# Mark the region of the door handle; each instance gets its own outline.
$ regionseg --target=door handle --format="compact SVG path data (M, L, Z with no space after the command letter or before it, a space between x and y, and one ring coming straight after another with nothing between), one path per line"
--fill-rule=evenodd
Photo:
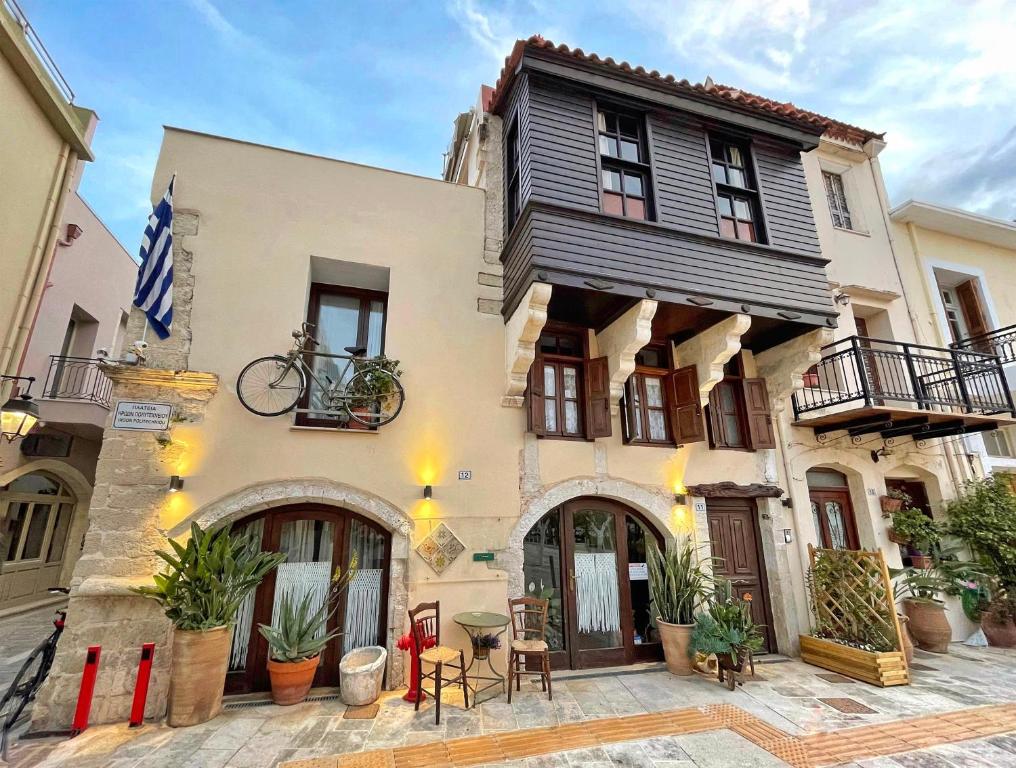
M574 592L575 590L575 585L576 577L574 571L569 571L569 591Z

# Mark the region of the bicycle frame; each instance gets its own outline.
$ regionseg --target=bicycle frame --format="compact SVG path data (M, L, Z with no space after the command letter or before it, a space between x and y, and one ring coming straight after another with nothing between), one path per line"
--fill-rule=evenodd
M309 351L305 349L303 344L298 341L292 350L288 353L289 363L280 373L275 382L283 380L293 365L298 365L305 373L322 391L327 392L330 400L336 399L337 395L351 368L357 370L357 362L367 362L366 358L320 352ZM346 362L336 380L330 384L322 380L316 375L307 361L307 357L315 357L345 360ZM341 415L344 411L333 409L296 408L293 412L307 414L333 414Z

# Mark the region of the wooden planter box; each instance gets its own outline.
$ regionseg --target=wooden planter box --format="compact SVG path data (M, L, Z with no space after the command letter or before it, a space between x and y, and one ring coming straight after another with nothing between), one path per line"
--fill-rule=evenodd
M802 661L865 682L882 687L910 684L909 672L904 653L900 651L884 652L869 652L808 635L799 635Z

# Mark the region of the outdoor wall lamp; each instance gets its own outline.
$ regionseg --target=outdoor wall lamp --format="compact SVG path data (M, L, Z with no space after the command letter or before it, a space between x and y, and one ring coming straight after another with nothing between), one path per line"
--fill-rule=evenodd
M35 382L35 377L26 377L2 375L0 380L27 381L28 385L25 392L19 395L11 397L0 410L0 435L10 443L19 438L24 438L39 421L39 407L30 394L31 385Z
M179 491L183 489L184 485L184 478L178 475L174 475L170 477L170 481L168 490L171 494Z
M431 485L425 485L423 489L423 498L428 500L432 498L433 492Z
M674 497L675 504L680 505L687 505L687 494L683 493L676 493Z

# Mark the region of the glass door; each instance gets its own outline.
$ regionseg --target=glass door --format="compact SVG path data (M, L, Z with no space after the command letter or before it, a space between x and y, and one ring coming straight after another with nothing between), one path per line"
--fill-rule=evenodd
M602 508L599 504L579 502L566 504L566 519L568 538L571 545L571 570L569 576L569 590L573 598L572 661L578 667L625 663L625 646L622 619L630 614L627 578L622 588L619 560L627 561L626 557L619 558L618 516L611 510Z

